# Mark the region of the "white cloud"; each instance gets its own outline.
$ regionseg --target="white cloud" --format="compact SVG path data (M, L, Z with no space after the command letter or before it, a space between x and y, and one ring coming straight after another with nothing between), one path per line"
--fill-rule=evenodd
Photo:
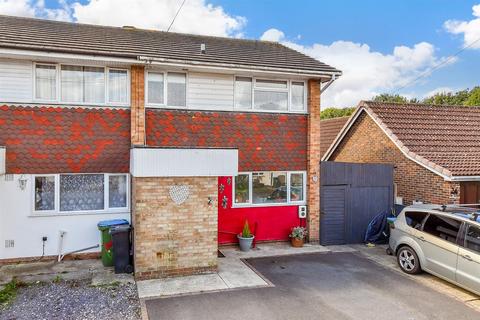
M283 35L276 40L286 45L343 71L343 75L336 81L332 85L323 95L322 106L327 107L334 106L341 107L357 105L360 100L369 99L378 94L392 91L403 86L444 60L445 59L436 57L434 45L426 42L417 43L413 47L401 46L394 47L391 53L385 54L371 50L368 45L346 41L336 41L328 45L316 43L310 46L304 46L288 40ZM276 34L283 34L279 29ZM456 61L454 59L448 63Z
M423 98L427 98L439 93L451 93L455 91L452 88L448 87L438 87L424 94Z
M277 29L273 28L271 28L264 32L260 38L260 40L278 42L284 39L285 35L283 32Z
M464 45L468 46L473 43L474 43L471 47L472 48L480 49L480 41L477 40L480 39L480 3L472 7L473 15L475 18L469 21L448 20L444 24L444 28L449 32L453 34L463 34L464 41ZM477 41L476 43L473 42Z
M0 14L6 15L10 15L26 17L33 17L35 14L35 10L33 6L30 1L26 0L0 0Z
M116 26L131 25L142 28L166 30L182 2L178 0L166 0L162 1L154 0L139 0L135 1L127 0L90 0L87 4L82 4L77 2L72 5L72 16L79 22ZM233 16L226 13L221 6L214 6L208 3L204 0L189 0L185 4L170 31L189 33L214 35L219 36L234 36L242 29L246 22L246 18Z
M56 9L47 8L42 0L35 1L31 0L0 0L0 14L31 17L35 16L53 20L72 21L95 24L118 26L130 25L142 28L162 30L166 30L181 4L182 0L138 0L134 1L128 0L90 0L84 4L79 2L68 3L64 0L59 0L60 8ZM246 23L246 18L238 16L233 16L226 13L221 6L215 6L204 0L187 0L170 31L219 36L225 36L242 37L242 29Z

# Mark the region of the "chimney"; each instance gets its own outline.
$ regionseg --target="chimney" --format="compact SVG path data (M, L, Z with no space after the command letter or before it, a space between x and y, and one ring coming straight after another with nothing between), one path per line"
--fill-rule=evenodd
M203 43L200 45L201 53L202 54L206 54L206 45L207 44Z

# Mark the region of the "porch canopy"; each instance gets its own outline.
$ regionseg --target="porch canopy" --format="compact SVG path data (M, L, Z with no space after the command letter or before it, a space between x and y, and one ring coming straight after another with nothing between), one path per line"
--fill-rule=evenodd
M177 148L135 147L131 149L130 166L130 172L133 177L201 177L224 176L236 176L238 173L238 149L200 148Z

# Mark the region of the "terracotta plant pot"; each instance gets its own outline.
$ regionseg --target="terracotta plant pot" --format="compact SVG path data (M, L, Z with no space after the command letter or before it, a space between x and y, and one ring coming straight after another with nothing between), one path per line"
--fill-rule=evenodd
M295 238L291 238L291 243L293 247L303 247L304 243L304 239Z

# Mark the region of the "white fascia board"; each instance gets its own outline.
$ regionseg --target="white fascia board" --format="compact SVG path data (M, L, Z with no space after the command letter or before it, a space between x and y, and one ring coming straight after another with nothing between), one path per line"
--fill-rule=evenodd
M0 146L0 175L2 175L6 173L6 148L2 146Z
M130 171L133 177L199 177L222 176L236 176L238 173L238 149L198 149L176 148L131 148Z

